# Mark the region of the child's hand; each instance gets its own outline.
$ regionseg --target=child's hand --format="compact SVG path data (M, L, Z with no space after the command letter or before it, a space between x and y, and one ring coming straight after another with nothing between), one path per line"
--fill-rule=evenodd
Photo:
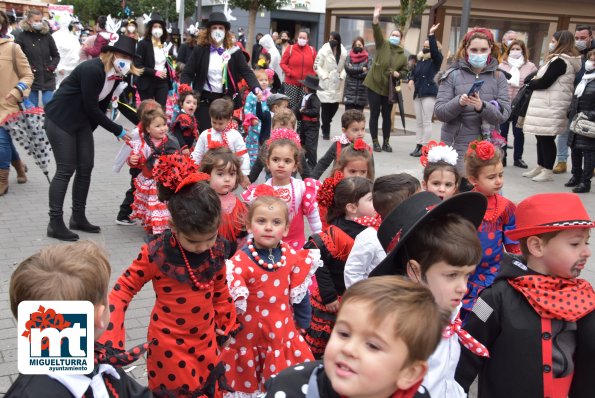
M134 166L138 165L138 163L140 159L140 155L132 155L129 157L129 161L130 165Z
M190 155L190 150L187 148L183 148L185 149L181 149L183 150L181 151L183 155L188 156Z
M253 119L252 122L252 126L257 126L259 122L259 120L257 119Z
M219 336L225 336L227 337L221 346L221 348L227 348L230 344L232 339L230 336L226 336L224 331L220 329L215 329L216 334Z
M336 313L338 312L340 304L338 300L335 300L335 301L326 305L326 307L329 312Z
M247 189L248 188L250 184L250 180L249 180L248 176L244 176L243 181L242 179L241 185L243 189Z

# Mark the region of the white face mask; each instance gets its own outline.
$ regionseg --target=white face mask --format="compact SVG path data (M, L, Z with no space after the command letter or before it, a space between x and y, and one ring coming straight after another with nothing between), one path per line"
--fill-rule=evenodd
M302 47L306 45L308 41L306 40L308 39L298 38L297 42L299 46L303 46Z
M595 68L595 62L591 60L587 60L585 63L585 70L591 72L589 71L593 71Z
M116 58L113 63L114 69L115 67L116 72L122 76L125 76L130 70L131 64L131 60L120 58Z
M33 29L38 31L42 29L43 27L43 23L41 22L35 22L31 24L31 26Z
M225 37L225 32L226 31L217 29L211 31L211 38L217 43L222 43Z
M575 45L578 50L581 51L585 50L587 47L587 41L585 40L576 40Z
M134 25L131 25L127 27L128 32L132 33L135 32L136 29Z
M161 29L153 29L152 32L153 37L160 39L161 38L163 34L163 30Z
M523 55L522 50L512 50L509 52L509 56L514 59L519 59L524 56Z
M550 42L548 47L550 52L551 52L555 49L556 45L557 44L553 43Z

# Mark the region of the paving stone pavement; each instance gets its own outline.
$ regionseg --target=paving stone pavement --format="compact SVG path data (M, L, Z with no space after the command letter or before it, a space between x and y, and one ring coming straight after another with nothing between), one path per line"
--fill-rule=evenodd
M0 397L8 389L17 376L16 323L10 311L8 295L10 275L18 263L42 247L59 242L46 237L48 190L48 183L33 161L18 149L29 166L29 181L25 184L16 184L16 172L11 171L9 192L0 201ZM88 202L87 214L90 221L101 226L102 234L80 233L81 237L99 242L108 250L112 267L112 284L137 255L143 242L144 232L140 226L119 226L115 224L115 217L129 183L129 174L124 170L118 174L112 173L112 161L121 145L111 134L99 128L95 133L95 165ZM415 145L415 137L411 134L391 137L394 153L375 153L376 176L397 172L408 172L421 179L421 167L418 159L407 156ZM505 179L504 195L517 202L534 193L545 192L568 191L562 185L570 177L569 173L555 176L555 181L550 183L535 183L521 177L521 169L509 166L505 170ZM131 303L126 318L127 343L129 347L144 341L150 313L155 298L151 286L146 286ZM135 378L146 385L146 366L143 358L127 369ZM529 136L525 145L525 161L531 166L535 164L535 140ZM581 196L591 215L595 216L595 192ZM595 282L595 263L592 258L583 274L591 283ZM343 110L342 106L334 119L331 131L336 134L340 133L340 118ZM322 156L331 142L320 140L318 156ZM65 207L65 221L70 215L70 197L67 196ZM433 137L439 138L439 123L435 123ZM415 127L414 119L407 119L408 130ZM396 126L401 124L397 115ZM53 163L50 174L54 173Z

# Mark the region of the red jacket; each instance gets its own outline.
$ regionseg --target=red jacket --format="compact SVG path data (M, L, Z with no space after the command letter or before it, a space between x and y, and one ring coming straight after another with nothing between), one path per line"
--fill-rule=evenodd
M288 47L283 54L280 65L285 74L285 83L293 85L300 86L299 80L303 80L308 75L315 75L313 67L316 56L316 51L312 46L308 45L302 47L296 44L295 44Z

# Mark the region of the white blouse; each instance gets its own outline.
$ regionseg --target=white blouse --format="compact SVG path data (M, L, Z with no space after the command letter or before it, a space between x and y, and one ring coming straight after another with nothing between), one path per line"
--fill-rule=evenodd
M223 93L223 77L222 72L223 56L214 51L210 53L207 80L203 86L203 90L215 93Z
M155 66L154 68L155 70L160 72L165 71L166 57L165 53L163 49L156 46L153 46L155 62Z

